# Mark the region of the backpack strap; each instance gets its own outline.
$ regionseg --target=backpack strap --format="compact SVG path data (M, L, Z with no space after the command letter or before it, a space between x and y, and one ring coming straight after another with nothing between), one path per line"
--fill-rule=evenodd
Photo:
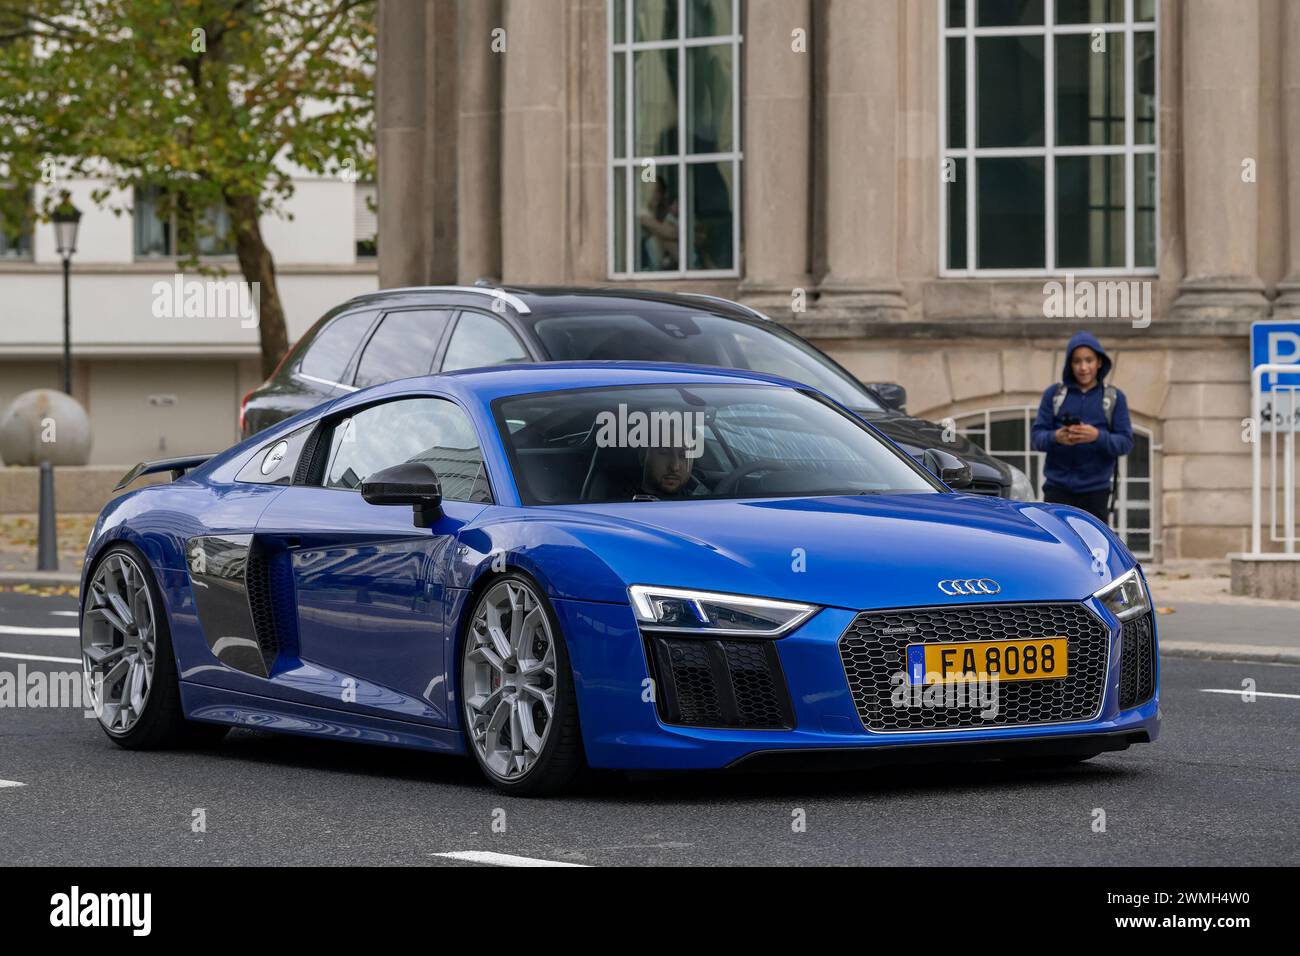
M1106 420L1108 429L1113 427L1113 420L1114 410L1117 400L1118 390L1115 386L1109 385L1105 385L1103 395L1103 410Z
M1056 390L1052 401L1053 413L1053 417L1059 416L1060 411L1068 392L1068 388L1064 382L1056 384Z

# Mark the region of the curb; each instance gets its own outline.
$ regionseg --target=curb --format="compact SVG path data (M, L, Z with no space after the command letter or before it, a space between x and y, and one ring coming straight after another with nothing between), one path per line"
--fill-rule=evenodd
M0 571L0 585L63 586L76 586L80 584L82 572L78 571Z
M1300 665L1300 647L1290 647L1274 645L1244 644L1231 644L1183 641L1161 641L1159 649L1161 656L1228 661L1243 661Z

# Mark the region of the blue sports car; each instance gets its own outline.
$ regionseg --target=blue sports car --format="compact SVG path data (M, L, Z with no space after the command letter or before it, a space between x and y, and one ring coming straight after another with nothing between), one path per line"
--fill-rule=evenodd
M98 518L85 556L81 626L82 658L104 731L121 746L144 749L219 738L231 725L472 755L492 784L515 795L558 792L585 767L647 770L893 762L921 757L1071 761L1155 739L1160 725L1155 622L1144 576L1129 551L1104 525L1074 508L961 493L970 473L961 460L934 449L917 462L855 414L811 388L759 373L658 364L579 363L503 367L404 380L359 391L288 420L219 455L143 463L123 478L170 470L173 482L143 486L112 501Z

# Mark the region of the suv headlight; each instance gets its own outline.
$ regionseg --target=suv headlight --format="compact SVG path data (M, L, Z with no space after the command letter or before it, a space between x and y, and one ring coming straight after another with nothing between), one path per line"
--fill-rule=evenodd
M1036 494L1032 483L1024 472L1014 466L1009 466L1013 477L1010 492L1010 499L1021 501L1031 501L1036 500Z
M1137 567L1131 570L1094 593L1094 597L1112 613L1121 622L1140 616L1151 609L1150 597Z
M792 630L816 612L816 606L793 602L688 589L635 585L628 588L631 603L641 628L655 631L696 633L705 635L778 637Z

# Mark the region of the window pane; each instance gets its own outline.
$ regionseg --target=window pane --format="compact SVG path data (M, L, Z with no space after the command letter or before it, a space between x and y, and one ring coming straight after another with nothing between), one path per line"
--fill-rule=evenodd
M733 163L729 161L716 163L698 163L688 165L688 201L690 205L690 255L687 268L701 270L731 269L734 265L733 247Z
M135 192L133 213L135 238L135 256L164 256L173 254L170 215L161 209L162 191L155 187L138 187Z
M1135 144L1154 144L1156 140L1156 70L1155 33L1150 31L1134 32L1134 96L1133 103Z
M1056 37L1056 133L1058 145L1123 145L1124 138L1124 58L1122 33L1105 33L1095 40L1089 33ZM1094 44L1104 42L1104 51L1094 51Z
M946 7L947 15L946 26L950 28L963 26L965 18L965 9L966 5L965 0L947 0Z
M977 37L977 96L978 146L986 147L1042 146L1044 131L1044 97L1043 37L1038 36Z
M982 268L1043 268L1045 260L1044 170L1042 157L988 158L977 160L977 267Z
M608 12L613 25L613 43L620 44L626 42L626 9L625 0L608 0Z
M440 339L451 314L443 310L419 310L391 313L386 316L367 344L360 360L354 383L358 388L404 378L429 374Z
M613 272L622 273L628 271L627 254L627 182L628 172L626 167L615 167L614 172L614 189L611 201L613 205L613 247L614 251Z
M947 128L948 146L954 148L964 148L966 135L966 105L965 40L961 38L950 38L946 41L947 97L948 123Z
M1134 0L1134 17L1136 21L1153 21L1155 18L1156 0Z
M947 245L948 265L949 269L965 269L969 267L967 256L967 187L968 173L966 160L950 158L952 179L947 183Z
M502 321L484 313L466 311L462 313L456 325L442 365L443 372L465 368L487 367L529 361L528 356L520 342Z
M1101 156L1063 156L1056 159L1057 225L1057 265L1064 267L1121 267L1125 266L1124 155Z
M613 141L613 155L620 158L626 156L627 145L626 104L626 54L618 53L613 56L612 77L613 114L614 118Z
M1023 418L1018 417L1013 419L994 420L991 424L991 448L993 452L1004 458L1011 458L1016 456L1004 453L1023 451L1027 448L1027 436ZM1023 463L1017 462L1011 462L1018 467L1023 468Z
M1043 0L977 0L977 26L997 26L1042 24L1044 20Z
M1120 23L1124 22L1124 0L1056 0L1055 19L1057 23L1096 23L1109 22Z
M1150 476L1150 440L1147 435L1134 431L1134 446L1126 460L1128 467L1128 478L1133 479L1139 478L1147 480ZM1149 494L1142 497L1149 497Z
M24 198L20 199L11 192L16 187L0 185L0 189L14 197L9 202L17 202L22 208L13 210L16 221L6 222L0 218L0 258L19 259L27 259L32 257L32 228L34 217L31 191L25 191Z
M732 0L687 0L687 32L689 37L705 37L727 35L733 33L732 14Z
M341 383L347 367L361 339L369 328L374 312L348 314L337 318L319 333L309 346L300 366L302 373L333 383Z
M728 152L732 150L733 108L731 95L733 87L732 47L721 46L691 47L687 52L687 115L688 133L687 150L692 153Z
M680 212L678 198L678 183L679 175L677 167L660 165L656 171L656 178L648 183L643 181L638 170L635 183L637 189L638 245L636 260L636 271L657 271L676 270L680 267L679 250L679 232Z
M444 500L489 501L482 457L475 432L465 413L449 401L429 398L398 401L368 408L336 425L332 438L331 455L325 482L326 487L357 489L364 480L382 469L406 462L420 461L428 463L438 475Z
M1157 202L1156 187L1156 156L1153 152L1134 156L1135 248L1135 266L1150 268L1156 266L1156 233L1157 225L1156 206Z
M678 7L677 0L633 0L634 41L638 42L677 39L678 35L677 13Z
M651 50L634 53L634 154L640 156L675 155L679 152L678 139L678 75L676 50Z

